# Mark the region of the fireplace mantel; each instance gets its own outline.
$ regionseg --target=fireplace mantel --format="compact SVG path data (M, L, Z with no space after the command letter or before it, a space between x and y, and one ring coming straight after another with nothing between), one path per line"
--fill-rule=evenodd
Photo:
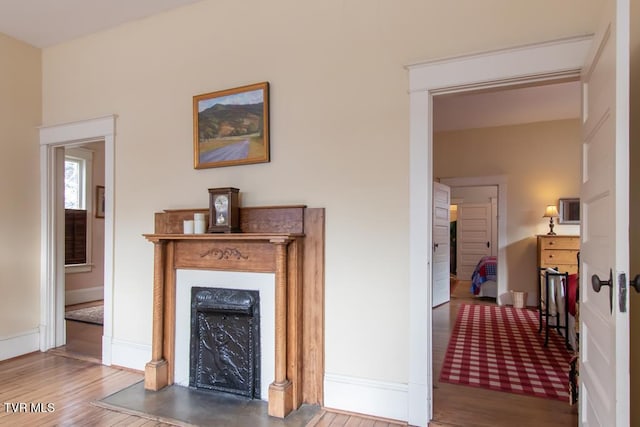
M272 221L275 212L281 208L287 215L282 216L287 232L257 232L222 234L181 234L167 231L175 231L176 218L187 217L198 210L167 211L156 215L156 233L144 235L154 246L153 317L152 358L145 368L145 389L156 391L173 383L175 360L175 333L176 269L196 269L249 272L275 272L275 380L269 387L268 404L269 415L282 418L305 402L310 403L322 403L309 401L303 386L303 314L302 310L304 286L303 260L305 237L304 223L305 207L264 208L270 221L265 222L259 208L251 208L243 227L252 230L263 228L271 228L277 231L283 228ZM300 218L299 226L292 226L291 215L298 210ZM319 383L310 387L318 390Z

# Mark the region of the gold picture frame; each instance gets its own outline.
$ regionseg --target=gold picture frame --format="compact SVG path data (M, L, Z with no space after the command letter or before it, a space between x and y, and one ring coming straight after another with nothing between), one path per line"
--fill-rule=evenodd
M269 131L269 82L263 82L250 85L193 96L193 108L194 168L199 169L248 164L270 162Z

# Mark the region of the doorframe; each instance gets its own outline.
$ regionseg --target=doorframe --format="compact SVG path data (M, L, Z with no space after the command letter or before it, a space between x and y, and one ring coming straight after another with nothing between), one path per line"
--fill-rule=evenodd
M433 416L433 386L431 312L431 273L432 220L430 214L432 207L433 158L433 96L438 94L464 92L484 88L504 87L519 84L549 81L579 76L592 42L592 36L588 35L523 46L408 65L409 78L410 128L409 239L409 370L408 393L408 421L411 425L426 426Z
M112 313L113 297L114 206L114 181L115 125L116 115L111 115L87 120L50 126L44 126L39 129L40 137L41 207L41 295L40 350L44 351L65 344L64 320L64 281L59 278L64 276L64 263L60 252L64 253L60 243L64 238L63 219L56 215L56 174L56 153L61 148L75 146L94 141L104 141L105 155L105 183L104 292L104 322L102 342L102 364L111 365L111 339L113 331Z
M497 252L497 295L496 302L500 305L511 301L508 299L502 300L501 295L507 294L508 284L506 257L506 251L507 241L506 237L507 223L507 177L503 175L497 175L493 176L467 177L441 178L440 181L452 188L457 187L490 186L497 186L497 203L498 207L497 218L497 243L498 247Z

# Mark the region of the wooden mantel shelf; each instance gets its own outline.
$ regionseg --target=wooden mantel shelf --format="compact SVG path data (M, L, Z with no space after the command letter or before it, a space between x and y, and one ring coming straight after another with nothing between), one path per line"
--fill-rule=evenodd
M156 215L155 233L143 235L154 247L153 319L152 358L145 367L145 389L157 390L174 383L175 351L176 269L196 269L250 272L272 272L275 277L275 379L269 386L268 407L269 415L282 418L302 404L304 399L309 403L319 403L320 397L305 398L303 375L303 330L304 254L314 255L313 247L318 241L313 237L306 246L305 217L313 218L303 206L261 209L251 208L241 212L243 233L199 234L180 234L182 221L200 210L168 211ZM318 377L315 387L321 387L322 372L319 368L308 374L310 378ZM315 237L322 228L315 226L309 228ZM316 256L309 256L309 260L321 265ZM318 313L309 306L317 321ZM314 365L321 368L322 360ZM322 304L315 310L322 310Z
M274 243L282 241L290 241L296 238L304 237L304 234L300 233L221 233L215 234L211 233L201 234L185 234L165 233L163 234L143 234L144 237L151 242L157 242L163 240L204 240L227 241L266 241Z

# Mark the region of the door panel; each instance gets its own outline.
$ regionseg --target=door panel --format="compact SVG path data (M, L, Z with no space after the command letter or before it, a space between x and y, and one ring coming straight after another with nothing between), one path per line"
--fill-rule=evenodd
M582 211L584 215L581 234L580 300L580 424L588 426L629 426L629 393L628 314L620 309L618 277L628 271L628 206L628 130L629 126L628 107L628 30L629 0L619 1L607 1L601 30L595 38L591 53L583 71L583 181L581 191ZM590 284L595 274L603 281L612 276L612 287L604 286L597 293ZM623 303L627 303L628 296L622 292Z
M458 205L457 234L457 252L458 266L456 274L457 278L461 280L470 280L473 272L479 260L484 256L491 255L492 224L491 217L491 203L478 204L466 203Z
M432 306L434 307L450 300L450 281L449 279L450 261L450 189L448 186L434 182L433 195L433 260L432 281L433 285L432 290Z

